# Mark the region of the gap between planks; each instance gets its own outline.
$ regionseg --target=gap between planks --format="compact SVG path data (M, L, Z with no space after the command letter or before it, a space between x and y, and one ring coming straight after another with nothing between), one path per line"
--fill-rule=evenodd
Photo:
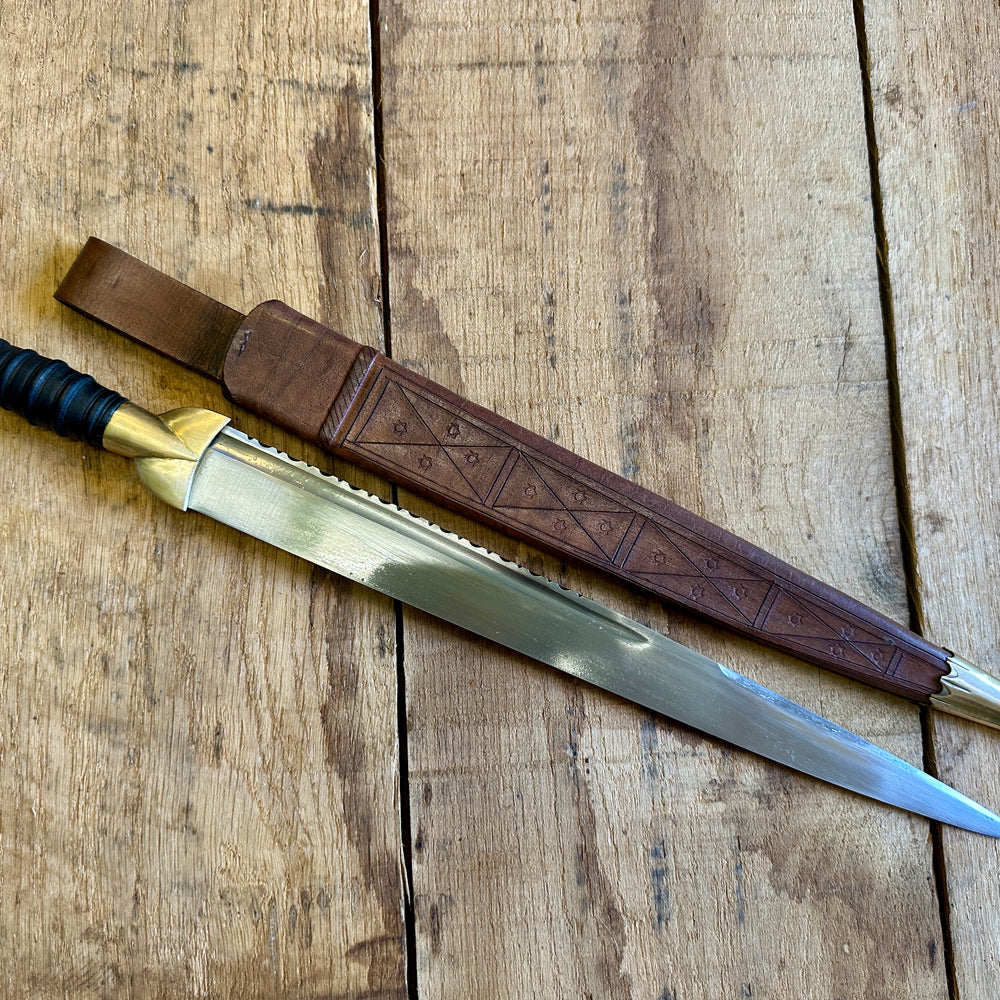
M403 605L395 601L395 631L399 802L400 841L403 882L403 922L405 941L405 986L409 1000L418 1000L416 924L413 891L409 758L408 748ZM372 101L377 223L380 264L380 306L384 354L392 359L392 333L389 279L390 258L389 251L386 170L383 111L381 29L379 0L369 0ZM398 486L391 484L391 503L399 504Z
M868 40L864 0L853 0L868 154L876 262L885 347L891 446L901 553L908 608L910 629L923 636L923 614L919 580L913 516L903 429L897 342L889 261L888 243L881 186L879 154L876 136ZM939 909L949 1000L957 999L957 982L944 849L940 823L930 823L933 873ZM939 774L927 708L920 709L924 769L935 777Z

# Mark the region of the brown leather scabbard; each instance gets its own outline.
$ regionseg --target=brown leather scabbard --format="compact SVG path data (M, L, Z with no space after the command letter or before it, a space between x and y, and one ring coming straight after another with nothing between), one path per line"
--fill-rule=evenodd
M375 350L357 343L275 300L263 303L244 316L104 242L90 239L55 294L61 302L194 369L220 380L229 398L330 451L516 537L604 571L712 621L824 667L921 702L939 691L949 655L898 624L680 507L411 372Z

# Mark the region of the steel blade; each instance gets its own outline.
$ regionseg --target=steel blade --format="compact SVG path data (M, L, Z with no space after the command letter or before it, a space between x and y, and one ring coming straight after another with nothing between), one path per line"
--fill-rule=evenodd
M232 428L226 428L204 455L193 478L188 506L217 520L406 603L703 732L820 779L895 806L969 830L1000 837L1000 817L918 769L848 731L702 655L615 612L506 561L346 483L258 444Z

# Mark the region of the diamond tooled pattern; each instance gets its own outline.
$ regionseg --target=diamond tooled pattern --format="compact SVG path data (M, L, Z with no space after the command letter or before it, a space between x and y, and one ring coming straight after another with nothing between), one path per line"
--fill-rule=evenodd
M795 593L794 588L713 541L693 536L687 529L611 490L595 484L468 413L397 372L383 369L343 439L345 445L444 497L480 509L494 521L610 569L688 607L789 646L849 665L857 672L892 674L901 654L890 638L849 623L834 607Z

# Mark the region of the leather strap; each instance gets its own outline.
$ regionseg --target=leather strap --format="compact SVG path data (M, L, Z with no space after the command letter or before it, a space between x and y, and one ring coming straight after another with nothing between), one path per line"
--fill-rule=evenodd
M680 507L409 371L371 348L356 343L277 301L265 302L243 316L102 241L91 238L55 294L61 302L221 382L230 398L331 451L516 537L611 574L713 622L840 673L921 702L940 691L949 655L898 624Z

